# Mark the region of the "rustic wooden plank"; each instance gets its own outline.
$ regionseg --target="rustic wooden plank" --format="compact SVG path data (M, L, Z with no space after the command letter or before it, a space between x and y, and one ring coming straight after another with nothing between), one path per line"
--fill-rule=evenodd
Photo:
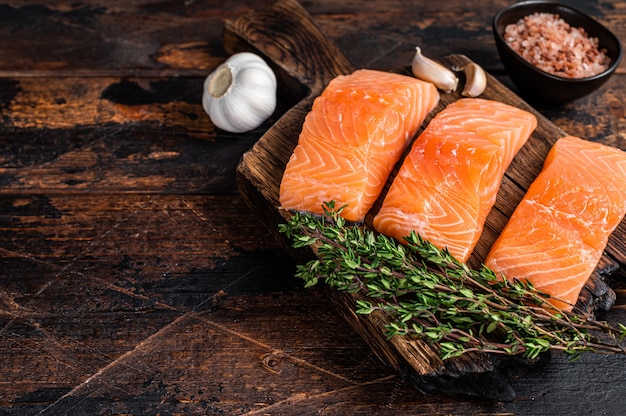
M56 2L52 5L18 3L2 5L0 12L0 39L12 40L0 43L0 54L7 58L0 64L0 74L22 74L28 71L44 74L75 73L82 70L85 74L107 74L129 71L133 73L166 73L193 74L213 68L225 58L219 35L224 19L246 14L272 4L271 0L233 3L207 2L172 3L156 1L128 2L91 2L87 5L68 1ZM443 12L436 3L424 4L417 8L408 8L402 2L394 1L384 8L375 3L364 5L356 0L334 4L314 3L306 5L328 35L340 41L339 46L348 51L355 47L354 40L359 38L358 48L368 47L350 56L360 65L370 65L378 59L389 67L398 67L398 60L418 42L432 45L431 53L440 56L452 49L484 44L491 63L498 62L493 48L486 48L490 45L489 18L500 5L480 5L475 2L456 3ZM58 47L49 49L47 39L42 33L53 33ZM398 47L399 57L388 62L389 50ZM404 33L402 37L389 35L390 30ZM376 47L379 52L374 55L372 47Z
M157 74L184 75L201 75L216 67L227 57L219 37L225 18L234 18L272 4L272 0L257 0L242 2L226 3L198 1L178 4L156 1L126 2L91 2L87 5L69 1L56 2L52 5L43 5L36 2L19 2L3 5L0 16L0 54L6 58L0 63L0 73L9 76L38 74L42 76L75 75L79 73L92 77L124 73L149 76ZM432 56L440 58L453 52L473 51L472 59L491 70L503 71L493 44L490 25L492 16L508 2L499 0L487 3L478 1L452 2L443 10L438 3L423 3L416 7L409 7L400 1L389 2L383 7L374 2L365 5L359 1L310 3L305 5L323 30L358 67L397 68L405 65L411 57L415 45L422 45ZM575 5L597 17L619 36L626 36L612 2L600 4L595 2ZM52 36L58 47L50 48L46 40Z
M7 194L24 193L45 194L49 193L132 192L147 193L151 192L202 193L234 192L234 171L242 153L262 134L258 131L235 138L219 134L212 137L194 138L184 130L151 122L136 122L128 124L109 123L71 128L23 128L17 129L7 126L0 128L0 151L2 163L0 167L0 193Z
M266 230L259 226L257 219L236 194L206 196L202 195L186 195L97 194L93 195L61 195L39 196L10 195L0 196L0 221L3 255L3 261L12 258L57 260L59 267L83 254L98 263L102 257L122 259L126 255L147 255L163 257L170 255L198 257L199 263L180 265L186 267L210 266L208 262L212 257L224 259L236 255L238 251L254 249L261 240L266 248L279 248L276 240L268 239ZM121 251L118 246L129 240L133 242ZM47 241L46 245L37 245L36 241Z
M228 286L232 294L291 289L300 285L293 277L293 263L275 240L271 239L237 195L214 197L197 196L115 195L91 195L66 197L0 197L0 263L3 272L0 276L0 298L4 313L11 317L20 316L21 309L47 311L61 317L64 307L76 312L83 309L87 283L95 294L112 291L156 307L185 311L196 308L211 308L211 296ZM274 277L255 282L237 282L238 278L253 272ZM95 301L107 312L107 302ZM56 303L60 295L65 297L61 307Z
M280 82L280 97L276 111L262 126L248 133L235 135L215 128L202 108L201 99L203 78L97 78L61 77L42 82L37 78L6 79L0 83L5 86L0 114L4 121L0 129L0 180L3 185L2 193L28 190L43 192L85 193L94 190L113 192L164 190L185 193L234 192L234 172L240 157L281 114L293 105L302 93L292 81Z
M11 74L23 74L28 71L44 74L74 73L82 71L86 74L107 74L133 71L136 75L142 71L149 73L169 72L197 74L215 67L224 59L223 47L219 41L223 17L253 10L266 2L250 2L246 5L233 5L229 8L220 3L210 2L171 3L155 1L129 2L92 2L85 4L65 1L49 4L20 2L0 5L0 54L3 58L0 73ZM49 42L52 37L54 46Z
M7 126L16 129L69 129L102 125L111 130L111 125L128 125L143 122L147 128L163 131L168 128L174 134L184 134L188 137L209 140L230 140L244 138L264 131L301 98L301 94L294 85L279 85L277 111L263 125L248 134L236 135L216 129L202 108L201 100L204 76L186 77L179 76L163 77L128 77L124 78L68 76L48 79L43 83L40 78L22 77L8 78L1 80L3 103L0 112Z
M77 414L98 414L101 400L107 397L115 399L108 410L120 414L150 413L155 414L166 412L185 414L204 414L211 413L240 414L271 408L273 403L291 400L304 390L313 394L322 394L351 385L356 382L310 364L300 358L300 348L293 348L288 351L277 350L275 346L250 339L229 321L225 326L206 315L188 314L147 340L130 354L123 357L89 383L81 384L47 409L42 415L68 411ZM256 322L265 323L270 331L279 330L281 325L277 320L266 321L262 318ZM309 308L316 304L305 305L301 296L290 305L288 298L283 300L285 306L295 306ZM268 353L281 357L267 369L263 364ZM301 343L303 334L291 334L285 330L285 337ZM373 366L372 378L376 377L381 367L370 361ZM281 321L286 322L294 319L282 314ZM236 354L238 359L233 361L231 357Z
M64 311L45 312L31 309L27 306L20 312L19 317L12 317L9 321L3 312L1 320L0 351L6 363L0 370L1 379L0 384L0 412L16 403L31 404L38 397L49 404L124 354L165 325L175 319L179 312L143 304L125 295L102 292L102 288L83 280L72 282L89 295L89 302L83 297L79 298L84 306L70 314ZM58 307L66 298L53 297ZM69 309L72 305L68 303L62 304ZM106 313L99 312L99 308L106 309ZM132 310L136 310L134 314L128 314ZM52 291L51 296L58 294Z
M244 299L252 294L270 308L283 308L285 304L264 293L294 291L291 296L300 298L299 283L293 277L293 263L276 242L267 238L266 232L238 196L118 195L29 196L0 196L0 354L11 362L0 369L0 408L27 406L47 406L184 314L193 311L230 311L243 317L242 308L253 301ZM236 362L240 354L225 348L224 363ZM294 326L314 331L315 325L304 322ZM322 335L305 335L311 343L319 342ZM329 343L337 337L329 332L324 342ZM247 332L252 339L262 334L253 331ZM160 345L172 344L172 340L163 338ZM312 303L307 292L302 301ZM247 311L253 315L259 310L252 308ZM252 318L244 320L244 325L253 322ZM330 326L334 319L325 318Z

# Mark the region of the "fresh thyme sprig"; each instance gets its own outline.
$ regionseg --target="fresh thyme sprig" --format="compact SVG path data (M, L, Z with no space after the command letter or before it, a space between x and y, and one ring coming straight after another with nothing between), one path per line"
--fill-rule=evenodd
M605 322L555 309L537 289L527 282L502 280L492 271L485 267L475 270L458 261L446 250L441 250L413 232L407 239L407 244L399 244L393 239L356 225L348 225L340 214L344 207L336 208L334 202L324 204L325 217L304 213L295 213L287 223L279 226L280 231L292 240L295 248L310 246L317 254L317 258L297 267L296 276L304 280L306 288L323 281L338 290L362 294L354 307L358 314L370 314L377 310L388 314L387 336L413 336L426 341L437 348L441 358L445 359L473 351L522 356L532 359L549 350L560 350L570 355L573 361L586 351L609 353L626 353L617 341L626 335L626 326L620 323L614 327ZM607 335L606 340L599 339L601 334Z

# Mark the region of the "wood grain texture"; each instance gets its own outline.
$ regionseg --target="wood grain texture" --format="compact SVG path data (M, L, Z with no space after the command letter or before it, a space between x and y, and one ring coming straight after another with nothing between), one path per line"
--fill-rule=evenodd
M237 191L236 168L243 155L278 119L311 93L309 86L274 64L280 80L279 109L262 127L242 136L216 130L202 111L199 88L207 74L230 55L222 32L228 24L272 6L275 0L187 1L145 0L73 1L0 0L0 387L0 414L15 415L172 415L176 414L371 415L620 415L626 403L623 393L626 363L622 357L587 356L573 364L557 354L546 365L509 378L517 399L508 403L443 394L420 394L403 374L383 363L348 323L323 288L304 289L293 276L296 262L262 223L254 201L251 210ZM463 53L480 64L505 85L515 91L500 64L490 33L490 18L507 0L434 2L321 0L301 2L319 29L353 66L390 70L404 67L418 44L434 58ZM598 92L562 108L536 108L563 131L626 149L623 91L626 87L625 62L615 76ZM620 2L564 0L594 15L624 38L626 22ZM606 317L612 322L626 322L624 278L614 274L615 305Z

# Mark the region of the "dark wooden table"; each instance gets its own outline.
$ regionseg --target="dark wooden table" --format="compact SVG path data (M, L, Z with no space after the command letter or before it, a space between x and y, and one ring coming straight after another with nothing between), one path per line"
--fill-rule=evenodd
M0 335L0 415L50 415L239 415L451 415L620 415L626 407L626 357L587 355L575 364L556 354L547 366L512 380L518 398L508 403L443 395L423 396L381 362L341 318L321 288L305 289L293 276L296 264L239 197L234 173L241 156L285 110L284 106L264 125L250 133L233 135L214 129L201 107L202 82L209 72L228 57L222 42L223 22L270 5L272 1L58 1L53 3L18 0L0 3ZM302 1L322 30L357 67L393 69L407 66L418 43L434 58L462 52L513 89L499 61L490 30L491 17L509 1L452 0L438 1ZM568 133L625 148L624 63L616 75L597 93L560 108L534 107ZM626 40L626 8L619 1L567 1L587 11ZM613 283L619 299L606 319L626 322L624 279L618 275Z

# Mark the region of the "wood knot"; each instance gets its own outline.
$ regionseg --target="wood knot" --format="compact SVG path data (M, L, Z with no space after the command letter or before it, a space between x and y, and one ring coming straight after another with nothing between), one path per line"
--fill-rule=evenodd
M281 371L279 367L280 362L280 358L277 354L271 353L266 353L260 356L261 366L265 369L275 374L280 374Z

